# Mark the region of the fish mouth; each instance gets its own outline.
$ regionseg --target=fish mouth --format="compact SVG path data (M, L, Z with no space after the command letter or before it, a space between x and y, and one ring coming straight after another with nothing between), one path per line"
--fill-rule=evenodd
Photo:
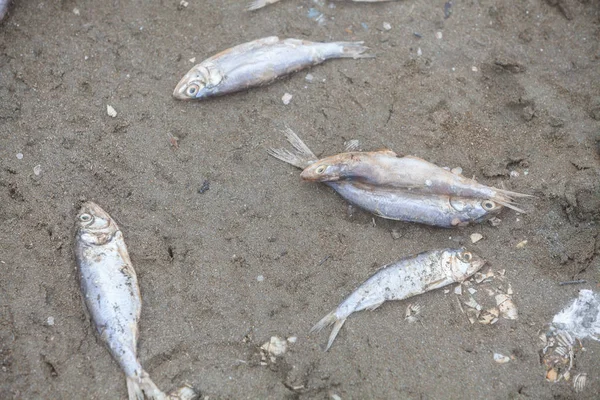
M179 100L190 100L190 96L189 98L185 93L187 89L187 84L185 78L179 82L175 88L173 93L173 97Z

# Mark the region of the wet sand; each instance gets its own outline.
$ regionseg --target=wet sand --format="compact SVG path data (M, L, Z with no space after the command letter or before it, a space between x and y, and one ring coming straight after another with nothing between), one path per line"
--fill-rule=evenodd
M595 399L600 391L600 343L585 341L587 351L576 358L577 371L588 373L588 387L578 395L567 383L547 384L539 358L538 331L583 288L599 290L600 214L600 3L596 1L561 1L558 7L543 1L453 3L450 17L444 18L444 2L406 1L374 4L335 2L334 8L307 0L287 0L250 14L241 1L191 0L185 8L176 1L22 1L15 1L0 30L0 399L126 399L125 377L97 338L82 305L72 247L75 221L81 201L94 200L112 215L121 227L140 282L143 300L139 356L155 382L166 392L187 381L211 399L354 399L377 398L420 399ZM318 156L342 152L346 140L358 139L363 150L387 148L462 170L485 184L538 196L521 202L528 214L504 210L496 227L486 224L452 230L384 220L351 208L327 186L300 182L298 170L267 155L266 148L287 146L281 130L290 126ZM460 310L454 293L439 290L420 296L420 324L403 320L408 301L385 304L374 312L360 312L349 318L329 352L323 352L329 331L309 335L308 330L381 265L421 251L463 245L485 258L494 271L505 269L520 313L517 321L502 320L493 325L471 324ZM202 102L181 102L172 98L173 87L195 63L236 44L271 35L321 41L365 41L377 59L333 60L258 89ZM297 337L284 356L263 366L259 347L272 336ZM492 361L495 352L515 357L504 365ZM322 25L307 16L311 7L324 14ZM584 278L586 284L559 287L558 282ZM471 233L481 233L485 239L471 245ZM294 95L289 106L280 100L286 92ZM117 117L107 116L107 104L115 108Z

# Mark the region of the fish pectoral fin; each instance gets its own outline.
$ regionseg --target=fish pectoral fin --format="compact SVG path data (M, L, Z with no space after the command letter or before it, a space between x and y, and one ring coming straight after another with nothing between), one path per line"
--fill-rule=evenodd
M428 284L424 289L423 292L440 288L441 287L445 286L445 279L443 278L438 280L437 280Z
M390 149L384 148L385 149L380 149L375 152L386 155L393 157L397 157L398 156L397 153Z

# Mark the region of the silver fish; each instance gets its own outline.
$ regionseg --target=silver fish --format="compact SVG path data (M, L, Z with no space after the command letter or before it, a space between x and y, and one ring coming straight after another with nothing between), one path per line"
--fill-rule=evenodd
M323 182L334 189L338 194L351 203L383 218L411 222L421 223L429 225L448 228L482 222L496 215L502 210L502 206L491 200L434 194L426 194L390 187L382 187L352 180L324 181ZM289 127L284 133L294 148L294 152L283 149L268 149L269 154L283 161L305 170L314 164L318 159L312 152Z
M87 202L82 207L78 216L78 228L75 240L75 254L79 270L81 289L87 309L99 335L125 374L127 379L129 400L144 400L144 393L148 398L160 400L171 399L186 400L196 398L197 394L191 387L185 386L168 396L158 388L143 369L137 356L138 325L141 309L141 298L136 274L129 257L122 233L110 215L93 202Z
M0 0L0 21L2 21L6 14L8 10L11 0Z
M362 46L363 42L338 42L322 43L296 39L285 39L281 40L275 36L259 39L233 47L205 60L191 69L178 83L173 93L174 97L181 100L201 99L245 90L249 88L268 84L280 77L334 58L370 58L374 56L363 53L369 48Z
M304 169L300 177L305 180L323 182L350 179L357 180L377 186L386 186L428 193L471 198L488 199L520 212L524 212L514 204L514 199L520 197L532 197L532 196L487 186L414 156L399 157L391 150L370 152L355 152L343 153L321 159Z
M264 7L268 5L273 4L280 1L281 0L255 0L249 5L248 10L251 11L256 10ZM384 2L395 1L393 0L352 0L350 1L359 2Z
M474 254L461 249L445 249L424 252L412 257L408 257L384 266L364 282L333 311L326 316L312 328L310 332L317 332L330 325L334 325L327 344L326 351L329 349L346 320L352 313L363 310L374 310L380 306L386 301L401 300L455 283L464 281L476 272L485 264L485 260Z
M455 197L434 194L428 195L406 191L402 191L392 188L379 187L354 181L323 182L331 187L342 197L353 204L383 218L408 222L420 223L435 226L449 228L483 222L498 214L503 207L490 200Z

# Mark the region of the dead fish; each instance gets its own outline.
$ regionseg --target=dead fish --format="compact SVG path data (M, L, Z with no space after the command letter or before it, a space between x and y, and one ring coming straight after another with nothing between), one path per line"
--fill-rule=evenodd
M11 0L0 0L0 20L1 22L7 13Z
M271 4L273 4L280 1L281 0L255 0L249 5L248 10L251 11L259 9ZM350 1L357 2L384 2L395 1L393 0L352 0Z
M399 190L394 188L378 187L356 181L351 181L323 182L331 187L342 197L351 203L380 217L388 219L419 223L435 226L449 228L483 222L498 214L503 207L490 200L480 199L473 199L433 194L425 195L408 191Z
M334 189L343 198L355 205L383 218L410 222L414 222L448 228L482 222L496 215L501 211L502 207L491 200L464 198L453 196L417 193L392 187L377 187L373 185L353 180L340 180L323 182ZM268 149L269 154L276 158L302 169L306 168L318 160L312 152L292 130L288 128L284 133L294 148L294 152L283 149Z
M412 257L408 257L384 266L369 278L351 294L333 311L326 316L312 328L310 332L317 332L330 325L334 325L327 344L326 351L329 349L346 320L352 313L363 310L374 310L380 306L386 301L401 300L455 283L464 281L476 272L485 264L485 260L474 254L462 249L445 249L424 252Z
M82 207L78 216L78 228L75 240L75 254L79 270L81 289L87 309L99 335L125 374L127 379L129 400L143 400L145 395L150 399L177 399L184 400L196 398L197 394L191 387L185 386L168 396L158 388L143 369L137 356L138 325L141 309L141 298L136 274L129 257L122 233L113 218L94 202L87 202Z
M525 212L514 204L515 198L532 196L487 186L414 156L399 157L391 149L373 152L355 152L343 153L321 159L306 168L301 174L303 180L325 182L352 179L378 186L386 186L412 190L412 191L470 198L487 199L520 212Z
M249 88L268 84L280 77L334 58L371 58L375 56L364 54L368 48L363 46L363 42L336 42L322 43L296 39L285 39L281 40L275 36L255 40L233 47L205 60L191 69L178 83L173 93L174 97L181 100L201 99L245 90Z

